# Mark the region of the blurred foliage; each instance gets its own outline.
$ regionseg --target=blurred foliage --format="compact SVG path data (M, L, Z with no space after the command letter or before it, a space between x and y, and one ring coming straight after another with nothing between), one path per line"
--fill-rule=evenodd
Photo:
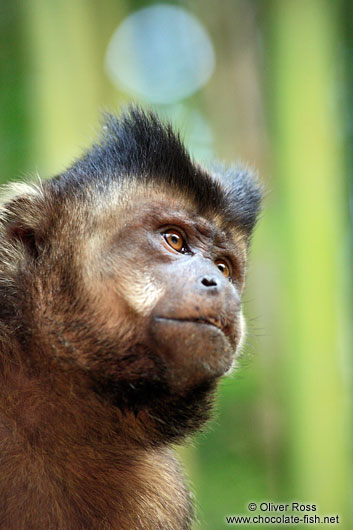
M160 109L164 114L201 117L198 123L209 125L215 139L213 149L217 156L228 161L240 158L258 168L267 188L264 213L253 242L249 282L244 304L249 330L247 353L236 374L222 383L215 418L209 427L181 452L196 494L200 521L194 528L217 530L226 527L225 515L246 514L249 501L287 502L291 500L317 504L319 515L339 515L342 528L351 528L352 458L349 433L351 427L349 389L351 382L352 250L347 196L352 189L352 109L353 71L349 62L353 52L353 10L351 1L309 0L286 1L227 0L201 0L169 3L187 8L208 28L216 53L216 71L206 86L179 106ZM2 182L37 172L44 177L60 171L92 141L103 108L118 108L132 98L111 84L104 70L104 56L113 31L128 13L154 3L128 0L76 1L1 1L0 40L1 105L0 138Z

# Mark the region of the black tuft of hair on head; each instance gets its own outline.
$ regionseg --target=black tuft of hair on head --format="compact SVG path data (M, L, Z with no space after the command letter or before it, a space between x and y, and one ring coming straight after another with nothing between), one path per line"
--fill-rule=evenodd
M145 185L153 184L167 190L175 189L193 203L201 215L222 215L225 223L238 226L250 233L255 223L259 211L262 193L261 187L250 171L242 168L228 169L218 167L215 175L193 162L178 134L174 132L170 124L162 122L154 112L142 110L139 106L131 106L119 117L106 113L100 141L92 146L72 167L56 179L56 186L70 186L72 190L81 193L84 185L92 185L97 189L106 190L108 182L117 181L122 183L134 181Z

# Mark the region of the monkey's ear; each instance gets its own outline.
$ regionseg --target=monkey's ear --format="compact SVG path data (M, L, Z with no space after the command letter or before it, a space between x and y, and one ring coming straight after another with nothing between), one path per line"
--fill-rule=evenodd
M27 193L13 196L10 200L5 200L1 208L1 220L5 230L5 237L8 242L16 246L20 244L28 256L34 259L38 258L42 250L44 243L45 209L45 202L43 196L36 189L26 185L26 189ZM18 184L15 189L18 190Z
M28 253L32 258L37 259L40 255L43 244L43 239L42 235L37 232L34 228L29 226L24 226L20 219L19 221L14 221L8 224L6 230L8 239L14 242L21 242L23 246Z

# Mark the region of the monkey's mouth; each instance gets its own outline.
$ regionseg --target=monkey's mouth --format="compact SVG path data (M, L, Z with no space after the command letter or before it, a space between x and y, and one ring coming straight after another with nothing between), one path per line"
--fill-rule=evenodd
M220 319L215 317L205 317L185 318L167 317L163 317L159 316L154 318L157 321L166 321L184 323L192 323L201 325L210 326L216 328L222 332L226 337L232 336L231 330L231 326Z
M177 386L188 380L187 384L194 385L198 381L217 378L223 375L231 368L236 352L237 344L239 340L236 320L225 324L219 316L197 315L183 315L154 316L151 328L153 345L167 364L168 372Z

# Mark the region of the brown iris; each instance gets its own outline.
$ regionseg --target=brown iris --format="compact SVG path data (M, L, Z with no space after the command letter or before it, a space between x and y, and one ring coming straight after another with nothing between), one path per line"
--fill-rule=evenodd
M183 236L180 233L174 229L168 229L163 235L165 239L171 248L173 248L175 251L180 252L186 247Z
M229 264L228 266L227 262L221 259L217 259L215 263L218 268L226 278L230 278L230 273L231 275Z

